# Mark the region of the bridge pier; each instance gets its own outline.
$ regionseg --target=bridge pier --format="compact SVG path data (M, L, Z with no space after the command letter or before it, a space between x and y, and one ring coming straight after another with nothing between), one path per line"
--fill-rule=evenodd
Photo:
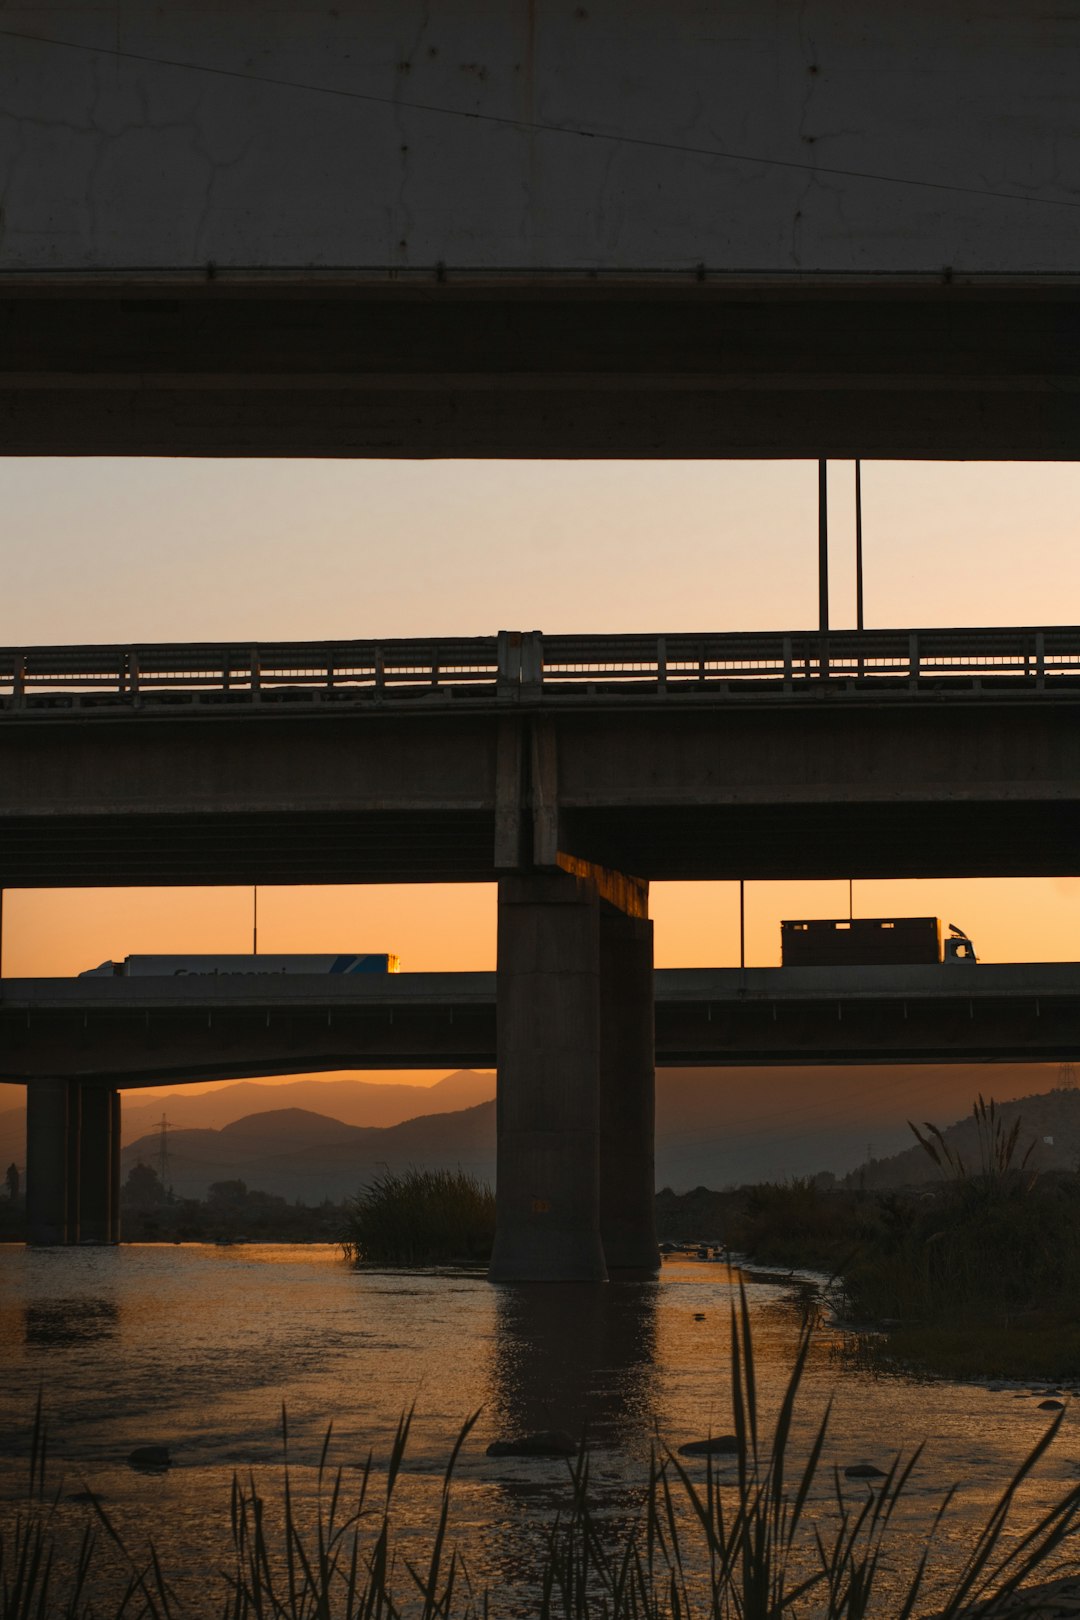
M646 915L648 886L595 867L560 859L561 870L503 878L499 887L497 1010L497 1230L490 1274L493 1281L603 1281L611 1270L655 1270L658 1260L652 1222L652 931Z
M58 1079L36 1079L27 1087L27 1193L28 1241L35 1245L62 1245L82 1242L115 1243L119 1241L120 1139L120 1092L105 1086Z
M108 1244L119 1242L119 1110L120 1100L118 1091L102 1086L80 1085L81 1097L80 1110L79 1241Z
M660 1264L655 1224L655 1061L653 924L647 917L631 916L613 906L600 903L599 1211L601 1236L609 1275L613 1277L656 1273Z

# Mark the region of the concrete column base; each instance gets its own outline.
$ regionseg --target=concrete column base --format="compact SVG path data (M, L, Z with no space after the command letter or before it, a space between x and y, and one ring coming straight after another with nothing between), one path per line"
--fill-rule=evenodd
M599 1205L601 1237L610 1276L623 1279L654 1275L661 1265L655 1223L655 1046L653 968L653 924L647 917L629 916L610 905L600 905L600 956Z
M79 1242L114 1243L114 1175L119 1163L114 1164L119 1094L108 1087L84 1083L80 1086L79 1197Z
M497 1231L490 1277L507 1282L565 1282L654 1275L660 1266L654 1219L654 1047L652 936L645 884L559 856L561 870L507 878L500 882L497 997L498 1137Z
M113 1244L119 1244L121 1233L120 1200L121 1190L121 1098L119 1090L111 1090L109 1094L111 1115L110 1148L110 1226L109 1241Z
M79 1190L80 1088L77 1082L36 1078L27 1084L27 1215L28 1241L34 1245L70 1244L79 1242Z
M599 977L599 900L594 884L563 872L504 878L499 885L497 1028L498 1095L497 1232L489 1276L496 1282L597 1282L607 1278L599 1227L598 1179Z

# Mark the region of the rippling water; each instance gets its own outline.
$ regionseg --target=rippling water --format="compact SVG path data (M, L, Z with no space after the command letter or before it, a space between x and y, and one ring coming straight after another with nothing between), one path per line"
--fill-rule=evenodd
M251 1465L269 1489L281 1458L281 1407L288 1406L290 1456L300 1488L310 1487L327 1423L334 1421L333 1458L349 1467L372 1451L383 1463L402 1409L417 1406L400 1514L403 1531L425 1538L449 1449L464 1417L483 1409L460 1465L454 1528L476 1574L502 1592L521 1579L528 1552L565 1493L566 1466L558 1461L487 1458L488 1441L532 1429L588 1430L595 1456L593 1473L600 1509L619 1519L635 1507L655 1435L673 1444L731 1430L727 1324L733 1285L723 1265L669 1261L658 1282L634 1285L493 1287L477 1274L352 1271L332 1247L251 1245L234 1247L125 1245L117 1249L0 1250L0 1512L9 1514L24 1488L30 1418L38 1389L43 1391L54 1471L72 1494L90 1483L135 1542L149 1532L190 1597L226 1562L228 1490L234 1470ZM805 1440L830 1394L837 1397L824 1462L887 1464L897 1448L930 1441L908 1505L905 1533L917 1537L949 1483L961 1485L949 1536L957 1546L1049 1419L1031 1388L926 1383L847 1370L838 1331L821 1331L806 1379L798 1437ZM800 1322L799 1301L790 1281L749 1278L762 1405L771 1415L783 1389ZM1076 1481L1080 1454L1072 1414L1026 1495L1023 1518ZM175 1466L160 1476L136 1472L125 1461L134 1446L168 1444ZM62 1512L74 1529L88 1510L69 1502ZM867 1487L850 1482L853 1500Z

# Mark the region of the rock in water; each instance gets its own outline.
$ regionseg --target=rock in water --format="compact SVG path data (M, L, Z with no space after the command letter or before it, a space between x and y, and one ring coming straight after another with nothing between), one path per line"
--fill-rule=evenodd
M717 1454L731 1455L738 1452L738 1441L735 1435L720 1435L709 1439L688 1442L677 1449L680 1456L699 1456Z
M1057 1399L1047 1399L1040 1402L1038 1408L1040 1410L1064 1410L1064 1402Z
M577 1455L578 1445L566 1431L541 1431L507 1440L496 1440L487 1447L487 1455L493 1457L515 1456L526 1457L568 1457Z
M133 1468L158 1471L168 1469L171 1465L171 1457L167 1447L159 1445L139 1446L129 1453L127 1461Z
M886 1477L884 1471L869 1463L859 1463L845 1467L844 1474L846 1478L855 1479L863 1479L882 1478Z

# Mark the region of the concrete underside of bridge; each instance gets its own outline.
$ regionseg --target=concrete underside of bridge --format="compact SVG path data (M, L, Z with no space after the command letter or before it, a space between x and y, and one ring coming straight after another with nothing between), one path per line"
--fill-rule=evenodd
M506 274L399 279L270 278L112 275L21 278L0 298L0 430L6 454L373 457L698 457L1072 458L1080 445L1080 282L1068 278L838 277L548 277Z
M258 704L237 718L166 718L138 711L119 719L5 718L0 726L0 887L190 884L494 881L503 871L554 867L556 851L649 880L690 879L1068 875L1080 872L1080 734L1077 692L961 696L933 689L880 701L845 695L841 683L824 682L804 698L747 705L720 698L687 705L674 700L597 712L457 713L450 702L439 716L382 712L299 716Z

